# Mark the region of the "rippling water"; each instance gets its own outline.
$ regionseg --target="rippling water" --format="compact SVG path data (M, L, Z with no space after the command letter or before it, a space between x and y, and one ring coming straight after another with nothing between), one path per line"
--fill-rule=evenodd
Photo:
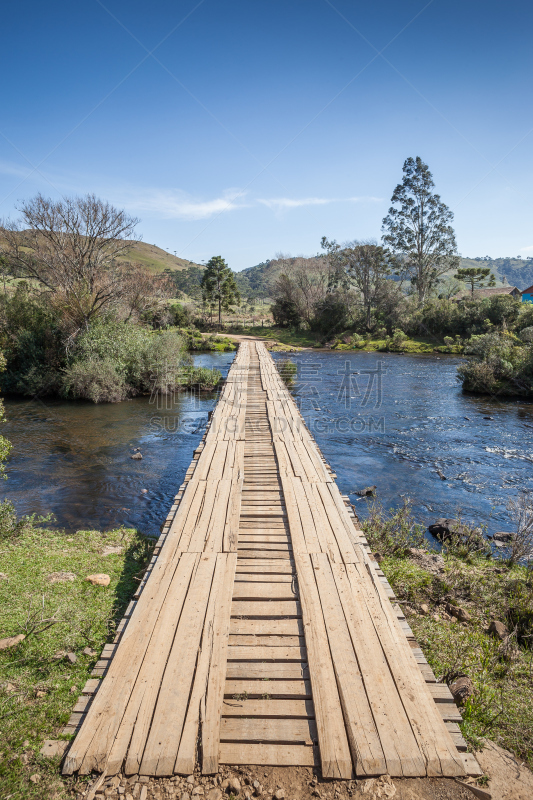
M357 499L356 490L374 483L386 507L399 506L405 496L412 499L417 520L427 524L439 516L453 516L460 508L465 518L488 526L489 531L510 529L505 504L522 489L533 489L533 404L463 395L454 375L458 358L385 354L307 351L290 355L299 367L295 395L324 455L335 470L341 490L350 495L360 515L364 516L367 501ZM208 413L217 400L214 394L198 398L185 394L169 409L156 408L147 397L112 405L7 399L6 406L8 421L2 431L15 446L8 467L9 480L0 486L0 493L12 500L21 513L55 514L57 524L69 530L92 527L108 528L122 523L156 536L204 431ZM219 368L225 376L234 355L230 353L196 355L195 363ZM129 457L139 447L144 458L137 462Z
M456 380L456 366L462 359L454 357L418 356L353 352L304 352L289 356L299 366L294 390L303 414L327 460L336 471L340 489L351 497L359 515L364 516L367 501L358 499L355 491L369 485L377 485L378 495L386 507L397 507L405 496L411 498L417 521L427 524L440 516L454 516L459 510L465 519L487 526L489 532L512 529L505 505L522 489L533 490L533 403L463 394ZM274 354L277 361L284 354Z
M157 535L192 459L192 453L203 435L208 415L217 400L214 393L198 397L187 393L180 396L170 408L157 408L146 396L117 404L96 405L83 402L36 401L6 399L5 404L8 421L1 431L13 443L13 452L8 465L8 480L0 486L0 494L12 500L20 513L54 514L58 525L70 530L84 528L109 528L121 524L137 528L150 535ZM234 353L210 353L195 356L195 365L217 367L225 376L234 357ZM130 459L137 447L144 457L139 461Z

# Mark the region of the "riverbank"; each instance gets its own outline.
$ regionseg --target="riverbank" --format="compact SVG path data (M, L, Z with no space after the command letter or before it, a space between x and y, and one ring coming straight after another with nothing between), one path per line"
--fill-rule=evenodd
M533 687L531 679L533 658L533 587L530 568L501 559L453 548L439 552L426 546L423 529L415 524L408 506L395 513L386 513L377 505L370 518L361 523L371 547L394 591L413 633L438 681L447 684L462 712L461 732L472 750L480 749L484 736L511 751L532 768L533 764Z
M62 779L59 772L60 754L51 759L41 754L44 740L55 740L65 743L71 738L60 734L105 644L113 640L116 628L150 558L155 543L133 530L120 528L106 532L81 531L68 535L64 531L44 529L27 524L10 539L0 539L0 638L18 637L19 642L0 650L0 726L2 734L0 761L0 796L21 799L75 797L74 779ZM106 585L93 585L86 577L104 573L109 579Z
M256 339L272 345L272 349L278 349L283 351L308 349L319 350L359 351L364 352L392 352L416 354L421 353L438 353L461 354L464 347L448 337L449 341L433 337L390 337L354 336L351 332L347 332L325 342L320 335L308 330L299 330L271 327L245 327L237 329L229 329L224 335L237 341L244 339Z

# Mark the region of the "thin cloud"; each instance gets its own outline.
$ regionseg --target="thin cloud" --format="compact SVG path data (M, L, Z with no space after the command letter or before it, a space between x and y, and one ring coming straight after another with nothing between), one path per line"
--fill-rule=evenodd
M271 209L278 211L307 206L316 206L325 205L333 203L350 203L373 202L381 202L383 199L376 197L364 197L332 198L307 197L309 198L282 198L260 199L257 202Z
M533 245L525 247L521 248L520 247L520 252L529 252L533 251Z
M179 191L152 190L143 193L137 197L128 199L128 206L139 212L145 211L154 214L158 214L166 218L170 218L190 220L202 220L222 212L235 210L247 207L249 205L239 201L245 194L238 190L228 190L219 197L209 200L198 199Z

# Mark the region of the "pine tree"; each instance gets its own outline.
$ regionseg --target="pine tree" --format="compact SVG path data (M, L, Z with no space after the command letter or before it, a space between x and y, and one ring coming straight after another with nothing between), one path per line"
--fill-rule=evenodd
M219 327L221 327L221 315L222 309L227 311L232 304L240 305L240 294L237 287L234 274L221 256L214 256L208 262L201 281L202 295L204 302L211 304L218 304L218 317Z
M485 286L492 287L496 285L494 274L491 272L490 268L475 268L459 268L454 276L455 279L467 284L470 286L472 296L473 296L475 289L485 288Z
M431 173L420 157L406 159L403 168L403 182L395 187L391 200L392 205L382 223L383 241L401 260L403 273L410 278L412 284L417 290L420 303L423 304L442 275L451 269L457 269L459 262L454 230L451 225L453 213L441 200L439 195L433 193L434 183Z

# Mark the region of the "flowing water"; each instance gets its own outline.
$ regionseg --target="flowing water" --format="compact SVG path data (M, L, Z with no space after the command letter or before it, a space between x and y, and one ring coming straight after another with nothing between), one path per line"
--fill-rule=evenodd
M461 515L464 520L486 526L489 533L513 529L507 510L509 499L517 496L520 490L533 490L533 403L464 394L456 378L456 367L463 359L450 356L419 356L354 352L303 352L289 355L298 368L293 391L305 419L326 459L334 469L342 492L349 495L359 516L364 517L368 501L358 498L356 491L370 485L377 485L377 495L386 508L398 507L405 498L411 498L417 522L429 524L437 518ZM286 356L274 353L277 362Z
M294 393L325 457L337 473L339 486L354 501L358 513L364 517L367 501L357 499L356 490L374 484L385 507L398 506L406 496L412 499L416 519L425 525L440 516L454 516L460 508L463 518L487 525L489 532L511 529L505 505L522 489L533 489L533 404L520 401L502 401L463 394L454 377L458 358L351 352L303 352L290 355L299 368ZM208 412L216 403L216 395L195 396L185 393L162 409L145 397L118 404L93 405L89 403L6 399L7 423L1 431L14 445L8 468L9 479L0 488L0 495L11 499L20 513L55 514L56 524L69 530L80 528L108 528L122 524L157 535L205 428ZM226 376L233 353L197 354L195 364L216 367ZM138 447L144 459L130 459ZM273 354L278 362L284 354Z

